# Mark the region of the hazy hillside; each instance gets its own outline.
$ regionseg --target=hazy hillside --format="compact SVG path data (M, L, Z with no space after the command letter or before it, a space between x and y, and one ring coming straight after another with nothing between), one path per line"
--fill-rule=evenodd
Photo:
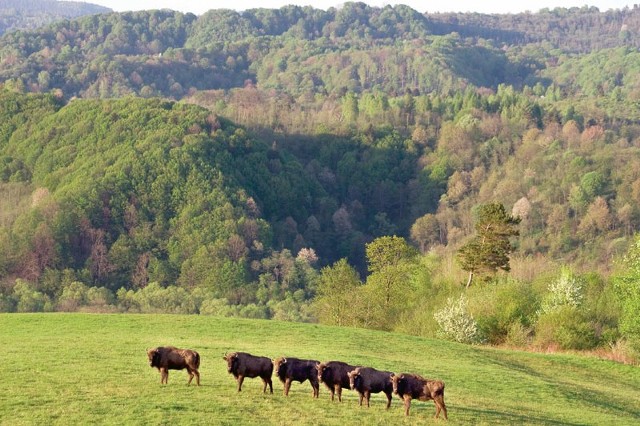
M103 13L111 12L111 9L89 3L69 1L47 0L4 0L0 5L0 35L17 30L28 30L37 28L60 20L77 18L82 16Z

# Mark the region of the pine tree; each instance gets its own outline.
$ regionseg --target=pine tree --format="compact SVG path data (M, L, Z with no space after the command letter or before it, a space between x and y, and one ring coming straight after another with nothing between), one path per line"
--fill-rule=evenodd
M499 203L490 203L477 206L477 219L475 225L476 235L459 250L457 256L463 270L469 272L469 277L466 286L470 287L475 273L486 274L494 274L499 269L510 271L509 256L514 248L509 239L510 237L520 235L516 227L520 222L520 218L508 215L503 205Z

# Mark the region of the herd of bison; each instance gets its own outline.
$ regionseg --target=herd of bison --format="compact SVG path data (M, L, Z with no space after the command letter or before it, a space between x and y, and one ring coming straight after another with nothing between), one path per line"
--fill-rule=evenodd
M269 385L269 391L273 393L272 375L274 371L284 385L284 395L288 396L292 381L303 382L308 380L313 388L313 397L318 398L321 381L329 388L332 402L336 393L340 402L343 388L358 391L360 406L365 399L368 407L371 394L383 392L387 398L386 409L390 407L393 392L404 401L405 415L409 415L411 400L416 399L423 401L433 400L436 407L435 418L439 417L441 410L446 420L447 412L444 400L444 381L427 379L415 374L404 373L398 375L388 371L381 371L371 367L355 366L339 361L322 362L288 357L280 357L273 360L267 357L251 355L242 351L223 355L229 373L235 377L240 392L245 378L261 378L264 384L263 393ZM150 365L160 371L162 385L168 382L168 370L179 370L186 369L189 375L188 385L195 376L197 385L200 385L200 357L197 351L166 346L146 350Z

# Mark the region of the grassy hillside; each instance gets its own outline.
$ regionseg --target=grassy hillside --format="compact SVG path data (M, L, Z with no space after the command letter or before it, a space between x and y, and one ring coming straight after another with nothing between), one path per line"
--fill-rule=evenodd
M241 394L236 393L234 380L226 371L222 355L225 351L242 350L271 357L286 355L330 360L337 359L399 372L414 372L446 381L445 399L449 410L450 424L634 424L640 416L640 408L637 403L640 375L639 368L596 359L567 355L534 354L473 347L446 342L359 329L335 328L315 325L196 316L58 314L6 314L0 316L1 372L0 424L375 424L433 422L434 407L432 402L413 404L411 416L406 420L399 401L394 398L391 408L385 412L383 398L376 394L369 409L357 407L357 394L346 390L343 403L331 403L327 389L322 387L319 400L312 400L309 383L293 385L289 398L282 396L282 383L275 381L273 395L262 395L260 380L246 380ZM201 353L202 387L186 387L186 372L170 372L168 385L161 387L159 373L147 365L145 348L165 344L196 349Z

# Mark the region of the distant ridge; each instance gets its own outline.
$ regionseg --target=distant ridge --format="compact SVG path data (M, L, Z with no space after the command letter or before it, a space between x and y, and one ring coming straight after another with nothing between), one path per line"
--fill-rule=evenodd
M112 9L105 7L89 3L70 1L42 0L3 0L0 4L0 35L13 31L27 29L33 29L63 19L71 19L94 14L112 12Z

